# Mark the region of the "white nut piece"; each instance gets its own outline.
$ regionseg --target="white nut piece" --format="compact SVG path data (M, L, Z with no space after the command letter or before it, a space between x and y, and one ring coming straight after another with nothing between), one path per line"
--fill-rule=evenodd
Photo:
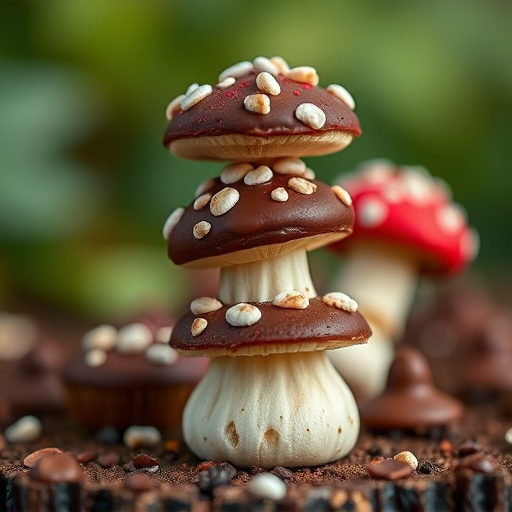
M293 190L298 193L306 195L310 195L314 193L317 189L317 185L305 179L298 177L292 177L288 182L288 186Z
M264 183L270 181L273 177L273 172L268 166L262 165L251 171L247 173L244 177L244 183L247 185L256 185Z
M319 81L319 77L315 68L308 66L300 66L290 69L286 74L287 78L299 82L308 84L314 86L318 85Z
M295 116L303 123L309 126L314 129L321 129L324 125L326 121L326 116L322 109L312 103L303 103L298 105L295 111Z
M116 350L121 353L126 354L139 353L144 351L152 342L153 336L151 331L147 325L140 323L132 323L121 328L118 333L118 338L116 344Z
M261 317L261 311L255 306L250 304L244 303L239 303L229 308L226 312L225 317L227 322L231 325L235 327L243 327L252 325L259 321Z
M418 468L419 463L416 457L412 452L408 451L402 451L394 456L393 459L399 461L404 462L411 466L414 471Z
M212 86L208 84L205 84L200 86L195 89L189 94L187 94L181 103L181 108L185 111L189 109L204 99L211 94L213 90Z
M162 233L165 240L169 240L172 232L181 219L185 211L183 207L179 207L171 213L164 224Z
M170 346L166 344L162 343L157 343L149 346L145 352L146 358L149 362L159 365L167 365L169 366L176 362L178 355L176 351Z
M181 110L181 103L184 99L186 95L182 94L172 100L168 105L165 112L167 120L171 120L173 116Z
M272 304L278 307L284 308L295 309L306 309L309 305L309 300L304 293L299 291L293 290L291 291L283 292L276 295L272 301Z
M274 500L282 500L286 495L286 484L277 476L271 473L261 473L252 477L248 485L249 492L254 496L258 498Z
M99 367L105 364L107 357L107 353L103 350L98 348L94 348L85 352L84 357L84 361L87 366L92 367Z
M279 72L279 67L272 60L265 57L256 57L253 62L254 70L256 73L265 72L269 73L274 76L278 76Z
M240 196L239 192L235 189L230 187L225 187L225 188L216 193L210 200L210 210L213 216L218 216L223 215L233 208L239 200Z
M327 86L326 90L334 96L338 98L346 104L351 110L355 110L355 102L352 96L347 89L342 86L338 84L332 84Z
M306 169L302 175L303 178L307 179L314 180L316 176L314 171L311 168L307 167L306 168Z
M212 312L222 308L223 304L217 299L213 297L200 297L193 300L190 305L190 310L195 316L203 314Z
M210 200L212 196L210 193L204 193L195 199L193 206L194 210L197 211L201 210L203 207L207 205Z
M155 334L155 341L161 343L168 343L170 339L172 332L173 328L174 327L170 326L159 327Z
M305 163L300 158L294 157L285 157L277 160L273 163L272 167L274 171L280 174L287 174L302 175L306 171L307 167Z
M289 199L289 195L285 188L283 187L278 187L274 189L273 189L271 193L271 199L278 202L285 202Z
M125 445L133 449L143 447L152 447L157 445L163 439L158 429L152 426L144 426L132 425L126 429L123 438Z
M251 72L254 68L252 63L248 61L243 61L233 65L221 72L218 78L218 82L222 82L225 79L229 77L238 78L243 76Z
M198 186L196 190L195 195L196 198L200 196L215 185L215 181L214 177L204 181Z
M42 425L39 419L32 415L28 415L22 417L4 430L4 437L11 443L27 443L35 441L39 438L42 432Z
M99 349L104 351L112 349L115 346L117 338L117 330L113 325L103 324L97 326L85 333L82 339L82 346L84 350Z
M193 236L197 239L201 239L209 233L212 227L210 223L206 221L200 221L194 225L193 230Z
M197 89L199 88L199 84L197 83L192 83L187 89L184 95L185 96L187 96L191 94Z
M259 90L265 93L275 96L279 95L281 92L281 88L278 82L271 73L264 71L257 75L256 80L256 84Z
M341 292L332 292L322 296L322 302L328 306L354 313L358 310L358 305L356 301L347 295Z
M283 74L285 75L289 72L290 68L286 60L283 58L279 56L274 56L269 59L272 64L276 66L277 69L279 74Z
M509 428L506 432L504 437L505 441L509 444L512 444L512 428Z
M234 183L244 178L246 174L255 168L249 163L236 163L226 166L220 174L220 181L227 185Z
M225 89L233 85L236 81L236 80L234 77L230 76L228 77L227 77L216 85L217 88L223 90L221 89Z
M334 185L333 187L332 185L332 190L335 195L344 205L348 207L352 205L352 199L348 191L342 187L338 185Z
M245 109L253 113L262 114L264 115L270 113L270 100L268 96L264 94L253 94L245 97L244 100L244 105Z
M191 334L195 337L201 334L206 328L208 324L208 321L203 318L199 317L193 320L191 327Z

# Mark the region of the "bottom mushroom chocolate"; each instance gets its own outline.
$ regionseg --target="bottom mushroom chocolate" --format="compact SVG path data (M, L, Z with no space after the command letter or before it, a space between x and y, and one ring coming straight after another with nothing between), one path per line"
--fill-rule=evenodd
M268 302L238 304L230 307L211 301L217 309L197 315L190 311L174 327L171 343L183 354L212 356L209 369L187 403L183 420L183 436L188 445L199 457L211 460L225 460L242 467L313 466L339 459L351 451L359 436L359 413L351 391L330 362L324 349L365 342L370 335L368 324L359 313L341 308L351 304L349 298L340 294L330 294L321 298L312 298L304 309L284 308ZM192 326L202 319L203 329L198 332ZM235 324L242 319L247 321L246 325Z

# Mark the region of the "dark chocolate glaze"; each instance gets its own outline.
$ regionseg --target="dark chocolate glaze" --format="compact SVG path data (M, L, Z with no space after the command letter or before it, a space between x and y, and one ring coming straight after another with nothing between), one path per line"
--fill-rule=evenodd
M305 135L333 131L349 132L354 138L362 133L357 117L347 104L324 89L288 79L281 75L276 78L281 88L281 94L274 96L270 95L270 112L266 114L252 113L244 108L244 98L249 95L261 93L256 84L256 73L251 73L240 78L231 86L225 89L214 88L211 94L186 111L181 110L173 116L166 130L163 142L167 148L174 141L182 139L233 134L239 134L264 138L277 135ZM327 119L322 129L314 129L295 118L295 110L301 103L313 103L324 111Z
M269 245L277 244L331 233L350 234L354 220L353 208L345 205L336 196L329 185L313 180L309 180L318 185L316 191L309 195L298 193L288 187L288 182L292 175L275 174L269 182L257 185L245 185L243 179L225 186L218 177L207 192L213 195L228 186L239 191L240 198L233 208L223 215L217 216L212 215L208 204L198 211L194 210L193 203L187 207L183 216L170 235L168 243L168 256L177 265L195 263L204 258L223 255ZM208 221L212 227L209 233L201 239L196 239L193 234L194 225L201 221ZM290 197L285 203L276 201L271 198L271 191L278 187L285 187Z
M262 316L259 321L249 327L234 327L227 323L224 317L229 306L224 306L216 311L199 315L208 321L206 329L195 338L191 333L191 325L196 317L190 312L184 315L178 322L173 331L170 343L174 348L199 355L210 350L226 349L226 353L234 355L238 349L249 346L253 347L273 345L287 345L311 343L327 345L331 342L339 341L339 347L362 343L370 337L371 330L364 318L357 312L353 313L327 306L318 298L310 300L309 306L305 309L291 309L276 307L270 302L251 303L260 309Z

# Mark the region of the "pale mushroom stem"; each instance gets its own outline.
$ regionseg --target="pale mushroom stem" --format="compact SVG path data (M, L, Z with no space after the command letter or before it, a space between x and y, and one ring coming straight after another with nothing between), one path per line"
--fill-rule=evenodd
M244 467L306 466L323 464L341 458L353 448L359 433L359 413L351 391L329 361L324 351L317 352L212 358L208 372L190 397L184 412L183 423L183 432L186 442L199 457L209 460L229 461Z
M316 296L316 292L311 277L306 251L301 249L273 258L222 268L218 296L219 300L226 304L233 304L241 302L255 302L270 301L279 293L293 290L302 292L309 298Z

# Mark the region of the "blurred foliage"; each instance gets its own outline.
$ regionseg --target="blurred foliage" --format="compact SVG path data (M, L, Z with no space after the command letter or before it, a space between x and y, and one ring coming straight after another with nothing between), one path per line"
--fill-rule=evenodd
M329 182L364 160L383 157L402 164L422 165L451 185L455 199L467 208L471 224L479 230L483 247L474 268L482 272L511 267L512 241L510 234L512 175L509 171L509 146L512 134L512 3L505 0L433 0L428 2L361 0L354 2L331 0L244 3L233 0L91 0L82 3L63 0L2 0L0 8L0 306L16 306L31 298L86 316L123 315L153 301L176 309L192 284L167 259L161 233L163 222L174 208L189 202L199 182L219 172L223 164L186 162L169 155L160 144L166 124L164 113L168 102L193 83L214 83L220 71L234 63L261 55L282 55L292 66L311 65L317 69L322 84L341 83L354 95L364 135L341 153L307 160L320 179Z

